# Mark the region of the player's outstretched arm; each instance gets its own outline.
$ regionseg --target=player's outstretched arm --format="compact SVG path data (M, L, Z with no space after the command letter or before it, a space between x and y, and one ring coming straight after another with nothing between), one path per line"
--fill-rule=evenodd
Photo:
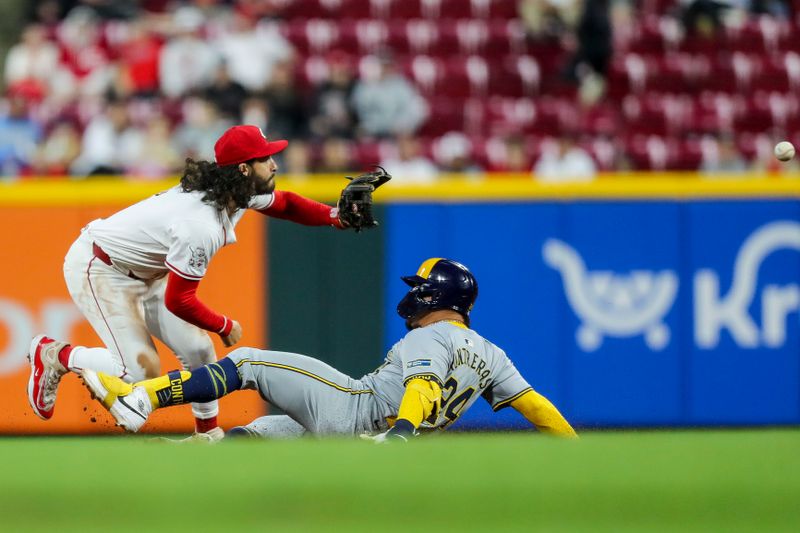
M274 191L272 204L266 208L257 210L261 213L274 218L278 218L309 226L333 226L340 229L347 227L340 221L338 208L332 207L289 191Z
M576 432L553 404L548 399L534 391L531 390L512 402L511 406L519 412L542 432L561 437L574 438L578 437Z
M384 442L390 439L395 439L405 441L410 437L416 434L416 430L423 421L430 416L438 413L441 400L441 389L437 382L419 378L409 380L399 408L397 420L392 428L386 432L371 438L377 442Z

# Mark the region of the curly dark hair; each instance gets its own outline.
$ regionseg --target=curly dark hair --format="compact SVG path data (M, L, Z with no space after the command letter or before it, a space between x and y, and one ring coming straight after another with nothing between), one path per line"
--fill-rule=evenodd
M205 192L203 201L213 205L220 211L225 210L232 204L239 209L243 209L247 207L250 200L256 193L254 181L240 172L237 165L220 166L213 162L201 160L197 161L187 157L185 169L180 181L183 192L200 191Z

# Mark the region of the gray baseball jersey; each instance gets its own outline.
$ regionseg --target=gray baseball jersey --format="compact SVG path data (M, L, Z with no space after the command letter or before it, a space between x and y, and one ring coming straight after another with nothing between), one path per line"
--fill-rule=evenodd
M455 322L443 321L412 330L390 350L383 365L373 373L362 378L362 382L374 390L375 395L387 402L396 414L405 390L405 386L411 379L418 378L436 381L442 389L442 397L440 409L423 422L421 427L443 429L451 424L482 395L496 412L532 389L520 374L503 350L473 331Z
M236 349L227 356L236 363L243 381L243 388L257 389L264 399L283 410L309 432L316 434L356 434L362 432L382 431L389 428L387 418L396 417L407 383L414 378L433 380L442 387L441 406L423 422L421 429L444 429L455 421L479 396L483 396L497 411L532 389L502 350L473 331L454 322L439 322L410 332L388 352L385 362L375 371L359 379L353 379L322 362L304 355L247 348ZM273 436L270 429L281 426L264 419L247 427L255 433L270 437L285 434L278 430ZM293 427L291 433L300 432Z

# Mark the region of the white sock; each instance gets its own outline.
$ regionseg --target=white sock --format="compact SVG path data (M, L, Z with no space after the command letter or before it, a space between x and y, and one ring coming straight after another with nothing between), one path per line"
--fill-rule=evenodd
M88 369L114 376L124 378L125 373L125 367L120 357L109 350L105 348L89 348L81 346L75 346L70 354L68 364L68 369L72 371L79 371L84 369Z
M219 412L219 407L218 400L212 400L211 402L201 403L192 403L192 412L195 418L205 420L218 416Z

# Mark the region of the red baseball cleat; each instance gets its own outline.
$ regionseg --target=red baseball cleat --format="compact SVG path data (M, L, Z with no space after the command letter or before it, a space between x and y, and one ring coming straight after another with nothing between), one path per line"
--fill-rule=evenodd
M57 341L40 334L31 341L28 356L31 366L31 372L27 389L29 402L35 414L43 420L49 420L53 414L57 389L61 378L68 370L59 362L58 355L61 350L70 344Z

